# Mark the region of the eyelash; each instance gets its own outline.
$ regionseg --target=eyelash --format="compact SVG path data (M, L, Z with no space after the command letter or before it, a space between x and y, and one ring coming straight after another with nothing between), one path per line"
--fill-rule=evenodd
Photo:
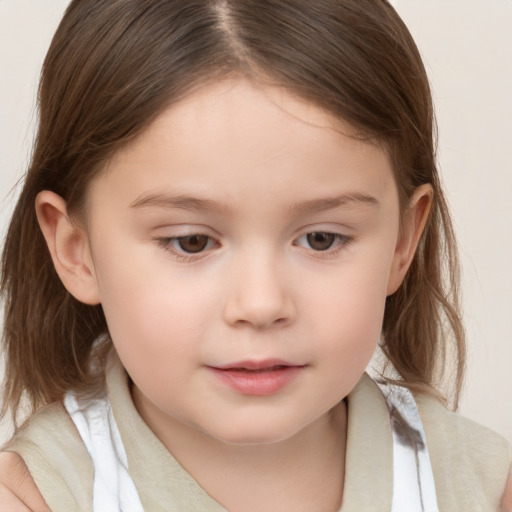
M165 250L170 252L179 260L185 262L197 261L205 257L209 249L221 244L211 236L198 233L174 237L164 237L156 239L157 243ZM298 241L304 238L307 238L313 235L320 235L333 237L332 243L325 249L316 250L311 247L309 247L315 254L315 256L327 258L334 257L353 242L354 238L350 236L326 231L314 231L303 234L294 241L294 245L298 246ZM188 252L182 248L175 248L173 244L180 244L181 241L194 237L205 237L207 240L205 248L195 252Z

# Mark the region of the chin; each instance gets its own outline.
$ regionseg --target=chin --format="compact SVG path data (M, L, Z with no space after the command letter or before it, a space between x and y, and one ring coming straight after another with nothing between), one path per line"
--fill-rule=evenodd
M269 446L274 445L287 440L291 436L286 436L258 435L251 436L247 435L237 437L233 436L228 438L218 439L222 441L226 444L238 447Z
M219 432L208 434L222 442L235 446L246 446L271 445L285 441L296 435L299 430L295 424L295 426L251 424L252 425L242 424L235 424L233 423L230 428Z

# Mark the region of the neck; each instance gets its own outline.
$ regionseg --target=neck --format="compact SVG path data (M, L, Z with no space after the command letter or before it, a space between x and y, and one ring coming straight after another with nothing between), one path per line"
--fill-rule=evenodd
M195 479L203 489L227 509L243 512L283 512L288 511L301 512L318 510L332 512L338 511L341 504L343 488L347 422L346 402L342 402L329 413L285 441L269 444L245 445L235 445L217 441L196 430L183 425L176 425L169 431L155 433L178 461Z

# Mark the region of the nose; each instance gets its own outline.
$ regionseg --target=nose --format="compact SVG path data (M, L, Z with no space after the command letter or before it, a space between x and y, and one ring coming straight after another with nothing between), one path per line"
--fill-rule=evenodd
M256 329L266 329L279 326L283 327L293 322L295 315L295 308L291 292L286 283L286 278L275 257L269 255L265 256L242 258L230 274L229 290L224 310L225 321L229 324L237 327L250 326Z

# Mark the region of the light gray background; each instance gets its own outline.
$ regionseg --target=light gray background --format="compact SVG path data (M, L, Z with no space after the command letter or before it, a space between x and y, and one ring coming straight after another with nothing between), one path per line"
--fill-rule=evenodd
M440 162L459 237L463 268L464 307L469 346L469 368L461 413L498 431L512 442L512 119L512 0L394 0L394 4L413 34L423 55L433 83L440 130ZM35 91L40 67L50 40L68 0L0 0L0 234L4 234L15 196L10 191L23 174L31 149L35 119ZM8 435L9 425L4 425L0 430L0 440Z

